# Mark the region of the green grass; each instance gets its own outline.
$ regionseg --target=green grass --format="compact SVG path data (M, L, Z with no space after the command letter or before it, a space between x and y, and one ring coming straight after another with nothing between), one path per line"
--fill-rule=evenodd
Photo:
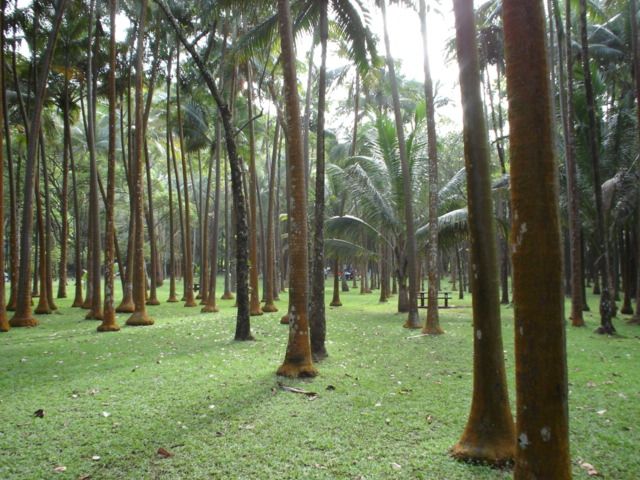
M402 330L403 317L394 313L394 303L378 305L376 294L361 296L355 291L343 295L343 308L328 308L328 359L319 365L320 376L312 381L283 381L290 385L318 392L316 400L279 390L274 372L284 357L287 328L278 323L282 312L251 318L256 342L233 343L234 321L232 302L221 301L222 312L208 315L175 303L149 308L157 323L151 327L125 327L118 333L97 334L95 321L82 320L84 311L69 308L70 299L59 301L60 314L40 317L41 325L34 329L16 329L0 336L0 479L75 479L232 478L261 479L282 478L371 479L401 478L442 479L482 479L511 478L511 472L454 462L446 453L461 435L467 417L471 393L472 333L469 308L441 310L441 322L447 334L436 338L412 337L420 332ZM618 337L606 338L592 333L598 320L587 314L588 329L568 328L571 434L575 478L588 478L581 462L591 463L606 479L634 479L640 477L640 424L639 327L630 327L617 318ZM506 360L513 404L513 337L512 308L503 308ZM168 459L156 454L160 447L174 454ZM32 416L37 409L45 410L44 419ZM163 288L158 298L168 296ZM53 471L63 465L65 472ZM119 315L121 325L127 316Z

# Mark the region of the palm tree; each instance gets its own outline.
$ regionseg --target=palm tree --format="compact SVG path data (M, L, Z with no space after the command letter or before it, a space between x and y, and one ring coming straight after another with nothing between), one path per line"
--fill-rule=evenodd
M398 147L402 171L403 188L408 197L404 203L404 217L406 232L406 245L408 264L409 311L407 320L404 325L407 328L420 328L420 323L417 306L417 285L418 281L416 268L417 260L417 247L416 243L413 208L411 196L412 188L412 179L407 154L399 95L393 58L391 54L386 15L386 0L377 0L382 13L387 66L389 73L393 103L393 107L398 143Z
M289 338L284 362L277 370L278 375L290 377L312 377L318 374L312 362L308 320L308 289L307 285L308 273L306 198L305 177L299 102L297 91L295 56L293 41L292 23L289 0L278 0L278 21L280 33L285 94L285 107L290 176L291 205L289 223L289 245L292 269L299 277L290 282L290 290L291 306L289 314Z
M428 53L426 10L425 0L420 0L419 6L423 44L423 49L425 81L424 83L427 112L427 124L429 171L429 237L427 257L428 291L428 301L427 318L422 332L428 334L439 334L444 333L439 324L438 307L438 272L439 266L438 245L438 163L435 118L435 106L433 90Z
M143 187L143 135L144 129L143 106L143 79L144 71L143 67L145 26L147 13L147 0L142 0L140 8L136 54L135 101L135 126L134 153L131 166L133 177L133 197L135 221L136 226L135 231L132 280L135 310L127 321L127 325L136 326L144 326L151 325L155 322L146 312L146 288L144 250L144 221L143 212L144 208Z
M96 329L101 332L112 331L118 331L120 328L116 321L115 314L114 287L115 219L114 211L115 195L116 134L116 80L115 76L116 64L116 34L115 23L117 7L117 0L109 0L110 26L108 93L109 108L108 127L108 162L107 187L105 242L105 292L102 324Z
M513 420L509 406L501 332L495 227L490 191L489 148L483 107L480 90L480 76L472 0L454 0L457 54L460 71L460 83L463 112L463 121L467 180L469 227L473 273L470 277L473 294L474 358L474 378L472 404L466 427L461 438L452 450L453 456L460 459L481 461L496 464L502 464L512 459L515 452L515 434Z
M57 0L54 16L48 38L46 49L41 62L35 94L33 109L31 115L29 130L31 134L28 139L27 156L25 164L25 172L22 229L20 251L20 270L16 310L10 321L10 325L16 327L26 326L24 327L36 326L39 322L32 316L30 283L31 273L31 254L33 223L34 178L36 171L36 161L41 120L47 88L47 80L57 36L67 0Z
M0 218L4 218L4 183L2 180L4 177L4 146L2 128L4 124L4 116L6 108L4 88L0 88L0 104L3 108L0 111ZM0 332L9 332L10 326L8 321L5 298L5 284L4 277L0 283ZM2 2L0 13L0 45L2 49L0 52L0 86L4 86L4 36L5 2ZM0 245L4 245L4 222L0 222ZM0 248L0 265L4 265L4 248Z
M569 453L568 394L562 282L562 248L558 207L558 184L555 158L550 87L545 32L545 17L543 1L523 3L517 0L504 0L503 7L507 86L509 103L511 182L511 198L513 211L512 236L516 353L517 443L514 479L540 478L571 479L571 465Z
M633 62L634 80L636 103L636 113L638 121L638 134L640 134L640 48L639 44L637 20L635 13L638 11L636 0L630 0L631 18L632 45L633 51ZM638 259L640 259L640 231L640 194L636 207L636 214L638 218L636 221L636 275L636 293L635 304L636 306L635 313L632 319L632 323L640 324L640 268L638 265ZM640 164L637 169L640 176Z
M599 151L597 141L597 131L595 113L595 105L589 60L589 48L587 32L586 0L580 0L580 10L579 14L580 24L581 51L588 120L588 145L592 171L596 213L596 232L598 247L602 258L598 261L602 287L600 299L600 307L601 325L596 331L602 334L611 334L616 331L612 323L612 318L615 314L615 306L610 291L611 269L609 251L603 211Z

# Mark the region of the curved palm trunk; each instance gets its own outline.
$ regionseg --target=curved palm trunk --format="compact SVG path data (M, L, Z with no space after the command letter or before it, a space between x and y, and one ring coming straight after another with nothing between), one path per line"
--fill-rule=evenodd
M33 317L31 307L30 279L31 275L31 259L33 220L34 178L36 170L36 163L38 140L38 134L41 124L41 118L46 92L48 74L62 17L67 0L58 0L52 25L49 35L46 49L41 65L36 88L34 105L31 117L29 131L33 133L28 138L27 155L25 170L23 212L20 253L20 269L16 310L10 321L10 325L16 327L29 327L38 325L37 320Z
M429 239L427 255L428 301L427 317L422 333L431 334L440 334L444 332L439 324L438 307L438 285L439 281L438 274L439 259L438 252L438 164L434 98L428 53L428 44L425 0L420 0L420 14L423 43L424 67L425 81L424 85L427 108L427 126L429 169L429 230L428 235Z
M312 263L311 295L309 307L310 337L312 354L315 361L320 361L328 356L325 345L326 333L325 302L324 235L325 185L325 141L324 137L325 123L326 83L326 65L328 34L328 0L320 0L320 21L319 25L321 48L321 63L318 81L318 92L316 144L316 174L314 220L313 256Z
M408 285L408 317L403 327L408 328L421 328L417 305L417 285L418 281L416 269L417 259L418 261L414 222L411 172L407 155L401 109L393 58L391 53L386 16L386 0L381 0L380 3L383 20L387 67L389 71L398 144L398 148L401 162L404 194L404 210L406 234L406 246Z
M554 138L548 65L545 37L544 7L541 1L524 3L517 0L504 0L503 7L507 86L508 91L511 159L511 195L513 212L512 239L516 344L517 447L514 479L546 478L571 479L571 465L569 452L568 400L566 354L562 283L562 253L558 207L557 167L554 156Z
M467 424L461 438L452 450L452 455L459 459L485 462L493 464L503 464L512 459L515 452L515 433L513 420L509 406L500 319L495 222L492 208L489 162L489 148L480 88L480 76L477 51L473 4L473 0L454 0L457 53L460 72L460 83L463 113L465 162L467 173L468 219L471 248L471 261L474 273L469 279L472 289L474 340L474 376L472 404Z
M586 5L586 0L580 0L580 27L584 81L588 118L588 137L589 151L593 175L593 183L596 211L596 231L598 246L601 256L598 262L598 269L601 276L600 311L601 325L596 332L603 334L611 334L616 332L611 319L615 316L615 305L611 295L609 282L611 269L609 251L602 204L602 196L599 155L596 135L597 131L595 113L595 102L589 65L589 50L587 34Z
M105 291L102 324L96 329L100 332L118 331L120 328L116 321L115 311L114 288L115 229L115 214L114 210L115 198L115 174L116 152L116 83L115 79L116 57L115 22L117 5L117 0L109 0L110 22L109 63L108 86L108 163L106 205L105 248Z
M133 161L131 166L132 182L134 197L134 210L136 226L135 233L132 278L132 282L135 310L126 323L132 326L140 326L151 325L155 322L146 312L146 288L144 255L143 180L143 136L144 132L143 105L143 79L144 35L147 5L147 0L141 0L136 55L135 104L135 136Z
M308 257L306 209L307 205L302 137L299 102L297 91L295 57L289 0L278 0L278 20L281 43L287 125L287 134L291 188L291 206L289 224L289 241L292 269L298 277L290 280L290 292L291 306L289 314L289 337L284 363L277 369L277 374L289 377L312 377L318 374L312 362L307 311L308 291Z
M250 326L248 280L248 232L246 203L242 187L242 172L240 158L238 157L235 140L235 130L232 124L232 116L231 111L218 90L217 86L202 60L189 41L184 37L176 19L162 0L153 0L162 9L182 43L189 52L212 95L218 108L223 124L226 144L232 177L232 184L237 222L236 232L237 276L237 295L236 340L252 340Z

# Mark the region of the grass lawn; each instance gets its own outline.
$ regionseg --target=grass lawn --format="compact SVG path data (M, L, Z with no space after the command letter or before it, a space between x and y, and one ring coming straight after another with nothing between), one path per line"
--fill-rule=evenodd
M463 431L471 399L472 335L470 307L441 310L441 322L447 334L432 339L401 328L405 317L395 314L395 303L379 304L377 293L362 296L354 290L342 296L344 307L327 309L329 358L318 366L321 375L309 382L278 379L274 373L284 357L287 327L278 323L282 312L251 318L255 342L234 343L234 302L220 300L221 312L211 315L173 303L149 308L157 323L150 327L124 327L119 333L96 333L97 322L83 320L84 311L70 308L71 299L59 300L60 313L40 317L41 325L33 329L14 329L0 336L0 479L201 479L288 479L311 478L342 479L510 479L511 472L454 462L446 453ZM591 464L605 479L640 479L640 327L629 327L620 316L615 322L619 335L610 339L593 333L598 318L587 313L588 328L568 328L571 434L574 478L588 478L586 463ZM506 361L513 405L513 311L503 307ZM277 381L318 393L316 398L280 390ZM161 447L173 455L165 458L157 453ZM590 298L592 310L597 311L597 300ZM45 410L42 419L33 415L39 409ZM158 298L169 296L163 286ZM470 305L468 297L455 305ZM119 315L118 322L123 325L127 316ZM277 305L284 310L286 296Z

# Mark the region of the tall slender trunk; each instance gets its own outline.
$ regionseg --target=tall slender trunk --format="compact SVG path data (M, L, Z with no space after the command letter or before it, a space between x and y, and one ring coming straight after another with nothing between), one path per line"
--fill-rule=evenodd
M311 294L309 306L309 313L311 349L314 361L320 361L328 356L325 344L326 334L325 299L324 238L325 184L325 131L326 79L326 65L328 34L328 0L320 0L320 21L319 25L321 49L321 62L318 81L318 93L316 143L316 175L314 215L314 228L311 289Z
M151 168L148 145L145 137L144 144L145 168L146 172L148 204L148 209L147 218L150 246L150 277L148 282L150 286L149 297L146 301L147 305L159 305L160 303L157 297L157 286L158 266L157 243L155 227L155 222L153 200L153 192L151 176Z
M61 209L61 228L60 241L59 280L57 298L66 298L67 294L66 289L67 275L68 241L69 233L68 210L69 152L71 147L68 129L64 128L63 137L63 155L62 178L62 189L60 197ZM66 109L67 102L66 97L69 96L67 75L64 75L63 98L64 96L62 112L63 117L69 116L69 112ZM68 54L65 54L65 71L68 67ZM65 122L69 122L66 118Z
M116 322L115 313L114 288L114 264L115 242L115 176L116 154L116 81L115 75L116 63L116 31L115 27L117 4L117 0L109 0L110 28L109 53L108 96L108 161L106 211L105 242L105 292L102 324L96 329L101 332L116 331L120 328Z
M176 99L177 117L179 133L180 151L182 170L183 188L182 190L184 201L184 287L185 307L193 307L197 306L194 296L193 285L193 265L192 252L191 229L190 212L189 191L187 183L187 157L184 142L181 107L180 76L180 62L179 55L180 49L178 48L176 67Z
M513 212L512 237L516 346L517 445L514 479L546 478L571 479L571 465L569 449L568 396L566 354L562 283L562 256L558 202L558 183L555 156L548 58L545 43L545 15L542 1L523 3L518 0L504 0L503 13L509 107L511 177L511 195ZM537 135L530 135L534 128Z
M6 111L6 104L4 92L4 74L5 69L4 60L4 30L5 10L6 2L2 1L0 12L0 86L3 87L0 92L0 103L3 107L0 111L0 138L0 219L4 220L4 150L2 125L4 125L4 115ZM0 284L0 332L7 332L10 328L7 313L5 299L5 285L4 274ZM4 221L0 221L0 245L3 245L0 249L0 265L4 268Z
M248 129L249 163L248 167L249 171L249 182L248 186L249 210L250 274L250 314L253 316L262 315L263 311L260 305L258 266L258 232L257 223L258 219L257 204L257 184L254 125L253 112L253 101L252 70L248 62L246 66L247 80L247 99Z
M424 85L427 108L427 126L429 169L429 223L427 261L428 289L428 305L426 321L422 333L431 334L440 334L444 332L439 324L438 307L438 285L439 281L438 268L439 261L438 246L438 159L435 117L435 106L433 89L428 52L428 42L425 0L420 0L420 15L423 44L423 56L425 81Z
M216 312L219 310L216 304L216 290L217 278L218 256L219 216L221 177L221 144L222 138L219 118L217 118L215 128L216 141L215 146L215 173L216 177L214 189L213 222L211 238L211 244L210 257L211 269L208 288L206 305L202 308L202 312ZM208 212L208 207L205 211L206 216Z
M127 325L138 326L151 325L155 322L146 312L146 291L144 249L144 227L143 208L144 204L143 185L143 141L144 135L143 100L143 82L144 36L147 6L147 0L141 0L136 52L135 104L135 124L134 153L131 166L132 182L134 197L134 212L136 225L133 269L132 274L132 282L135 310L127 321Z
M40 134L40 138L42 165L42 169L44 192L44 207L45 245L46 247L44 252L45 256L45 261L46 273L43 279L46 283L48 303L51 310L57 310L53 295L53 279L52 260L53 236L51 205L49 182L49 178L45 148L44 136L41 128Z
M417 306L417 287L418 280L416 270L416 265L418 260L414 221L412 190L412 175L410 169L409 160L407 155L403 123L394 62L391 52L386 15L386 0L381 0L380 4L383 18L384 38L387 65L389 72L399 153L401 164L404 195L404 217L406 233L406 244L405 248L408 265L407 271L408 277L408 294L409 299L407 320L403 326L407 328L420 328L420 321Z
M90 292L91 302L90 309L85 318L90 319L102 320L103 314L103 306L101 296L101 251L99 194L98 189L98 171L95 144L95 105L93 100L94 96L93 37L94 18L96 0L90 0L89 5L88 39L87 62L87 140L90 162L89 220L89 240L91 247L91 261L89 267L91 272L90 279Z
M24 326L28 327L38 325L37 320L32 316L30 286L33 219L34 175L36 171L36 164L38 137L35 133L40 131L42 113L47 87L47 80L56 41L67 0L57 0L54 17L49 34L47 46L41 64L29 129L33 134L28 137L27 156L25 171L22 229L20 251L20 270L16 310L10 321L10 325L15 327Z
M495 464L502 464L512 459L515 452L515 429L509 405L501 330L495 226L491 196L489 161L489 146L480 89L480 77L473 6L473 0L454 0L454 9L456 24L456 41L463 114L465 163L467 174L468 220L471 249L471 262L474 274L470 276L473 294L474 381L471 408L467 424L461 438L453 448L452 453L458 459L480 461Z
M630 0L631 16L633 56L635 93L636 99L636 111L638 119L638 132L640 135L640 48L639 44L637 20L635 12L637 12L637 4L636 0ZM635 228L636 248L635 256L636 262L636 280L635 285L636 289L635 296L635 314L630 321L636 324L640 324L640 194L637 199ZM640 164L636 170L640 176Z
M609 250L602 203L602 194L596 120L595 113L595 101L589 64L589 48L587 34L586 0L580 0L580 29L582 62L588 119L588 127L587 131L589 152L592 169L596 214L596 232L600 258L598 262L602 283L600 298L600 309L601 325L596 332L603 334L611 334L616 332L611 319L615 316L615 305L611 295L609 282L611 269Z
M290 377L312 377L318 374L312 363L307 310L308 306L308 238L306 213L307 209L307 193L305 183L304 159L302 144L302 130L300 122L300 111L297 90L295 56L289 0L277 0L278 20L282 52L281 58L283 67L287 138L289 157L291 204L289 223L289 244L292 269L298 277L290 280L290 290L291 306L289 314L289 338L284 362L277 371L278 375Z
M172 170L172 150L169 146L173 144L170 120L171 65L172 63L172 51L168 55L167 66L166 89L166 141L167 145L166 152L168 194L169 198L169 238L170 258L169 262L170 280L170 287L168 302L173 303L179 302L176 295L176 270L175 247L175 238L173 201Z
M267 211L266 260L266 270L265 275L267 279L265 286L265 304L263 308L263 312L274 312L278 311L274 301L276 287L274 269L275 271L275 233L274 235L276 216L274 211L275 207L276 179L277 174L276 169L277 165L278 149L280 129L280 121L276 119L273 140L273 148L269 173L268 207Z
M232 237L230 229L229 214L230 209L229 200L228 175L227 172L227 163L225 160L224 177L224 235L225 239L224 260L224 292L220 299L227 300L232 300L234 297L231 291L231 284L230 280L231 272L231 241Z

